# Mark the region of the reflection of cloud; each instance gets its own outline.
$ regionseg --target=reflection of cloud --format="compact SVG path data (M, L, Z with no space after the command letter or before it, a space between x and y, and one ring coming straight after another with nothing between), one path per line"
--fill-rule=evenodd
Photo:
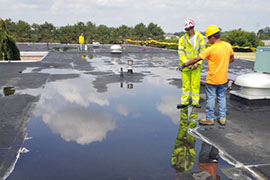
M124 116L127 116L129 114L129 110L128 105L120 104L119 103L116 107L116 111L120 114Z
M173 122L173 123L177 124L179 121L179 113L180 112L176 111L176 106L179 101L179 97L177 96L165 96L161 97L161 102L162 103L158 104L157 108L161 113L166 115L170 117Z
M118 88L114 89L108 93L96 93L94 88L90 84L87 87L86 85L91 79L91 77L82 75L80 78L63 80L47 83L36 107L34 113L37 116L41 116L43 120L50 128L55 133L59 133L62 138L67 141L74 141L82 145L104 140L108 131L114 130L116 126L110 114L109 114L104 111L99 110L93 107L97 105L102 106L109 105L109 96L120 96ZM122 113L127 112L122 110Z
M102 106L107 105L109 105L109 102L107 98L102 94L95 93L95 91L90 89L90 85L89 83L89 87L85 86L86 81L81 81L78 79L73 79L71 80L58 82L52 83L48 86L53 86L53 87L55 90L56 88L60 95L64 97L66 101L70 102L71 103L76 103L82 106L87 107L90 102L95 103Z
M95 109L90 109L80 108L68 108L62 109L52 116L43 116L44 122L51 128L54 133L59 133L64 140L69 141L74 141L79 144L83 145L98 141L101 141L106 138L107 132L115 129L115 124L111 117L108 113Z

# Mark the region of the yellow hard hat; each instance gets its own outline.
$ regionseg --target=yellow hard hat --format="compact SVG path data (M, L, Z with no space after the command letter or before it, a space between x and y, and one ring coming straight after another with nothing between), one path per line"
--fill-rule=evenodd
M206 35L206 39L207 38L212 35L220 31L220 29L215 25L211 25L207 27L205 35Z

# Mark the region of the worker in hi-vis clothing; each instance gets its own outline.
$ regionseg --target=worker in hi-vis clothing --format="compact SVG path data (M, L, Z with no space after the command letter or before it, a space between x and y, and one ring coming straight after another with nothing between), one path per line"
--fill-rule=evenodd
M199 32L194 30L195 24L193 20L191 19L186 19L185 21L185 25L184 25L186 33L179 39L178 47L179 63L180 66L191 59L198 56L199 55L205 50L205 43L203 35ZM189 66L183 69L181 74L182 78L182 88L181 103L177 105L177 109L187 107L189 104L190 93L191 93L192 105L197 108L201 107L199 103L200 98L199 94L200 90L200 73L202 66L202 61L199 62L191 66Z
M82 51L84 48L84 36L82 32L81 35L79 37L80 50Z

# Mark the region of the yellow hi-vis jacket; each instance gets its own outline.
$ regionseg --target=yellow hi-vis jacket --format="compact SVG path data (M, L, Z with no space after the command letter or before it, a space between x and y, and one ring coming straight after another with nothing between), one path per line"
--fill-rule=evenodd
M193 47L191 42L190 41L189 36L186 32L179 40L178 45L179 65L181 65L187 62L187 61L200 55L205 49L205 43L203 35L200 32L194 31L194 38L196 42L194 43L195 45L195 47ZM198 64L202 64L202 61L199 61ZM184 70L188 70L188 68L184 68Z
M79 44L84 44L84 36L80 35L79 38Z

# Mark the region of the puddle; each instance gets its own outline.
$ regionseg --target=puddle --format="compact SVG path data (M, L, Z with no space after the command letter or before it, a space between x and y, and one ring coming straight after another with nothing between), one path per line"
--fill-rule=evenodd
M73 47L53 47L52 49L56 51L63 52L69 51L72 50L76 50L79 48Z
M14 95L15 91L15 88L13 87L4 87L2 91L0 91L0 97L3 96L7 96Z
M122 87L117 83L108 84L107 92L98 93L96 88L92 84L96 77L92 75L83 74L78 78L48 82L44 88L40 90L40 99L27 126L28 139L24 142L24 147L28 152L21 155L13 172L8 179L22 179L22 174L30 179L66 179L73 177L77 179L154 179L170 179L177 171L172 166L172 157L179 157L174 152L181 152L176 146L184 146L187 157L183 157L185 162L177 161L180 167L184 163L185 169L181 172L199 170L199 155L201 150L202 142L188 134L186 128L196 128L196 121L190 121L198 116L193 112L188 112L189 120L183 120L184 114L179 112L175 107L178 101L179 89L171 85L159 76L153 72L150 78L146 78L140 83L136 83L131 87L127 84ZM191 153L186 153L188 148ZM223 161L220 166L225 166Z
M23 72L22 70L22 73L31 73L35 72L36 74L36 72L41 73L52 74L56 75L63 74L61 75L70 74L79 74L83 73L79 71L74 69L60 69L54 68L42 69L35 67L30 67L26 68Z
M21 73L31 73L40 68L38 67L27 67L24 71L18 72Z
M31 117L26 127L27 133L22 153L12 173L8 179L16 180L25 177L29 179L137 179L172 179L186 175L198 179L202 177L218 176L222 179L227 179L219 169L232 167L218 156L217 149L190 135L189 130L197 127L197 120L200 115L195 109L187 108L180 111L176 109L176 104L179 103L181 90L177 86L171 85L169 79L180 78L180 72L168 67L164 67L160 62L166 59L151 56L149 67L146 62L141 63L138 59L126 56L122 57L108 57L97 55L90 57L86 56L79 59L89 62L95 69L88 74L74 69L58 69L54 68L42 69L37 73L62 74L80 74L78 78L56 80L47 82L45 86L39 89L30 89L19 92L39 96L39 100L36 104ZM129 59L133 60L133 74L127 75L128 63ZM34 69L27 69L22 73L31 73ZM208 172L208 168L214 168L216 173ZM124 73L120 76L120 67Z

